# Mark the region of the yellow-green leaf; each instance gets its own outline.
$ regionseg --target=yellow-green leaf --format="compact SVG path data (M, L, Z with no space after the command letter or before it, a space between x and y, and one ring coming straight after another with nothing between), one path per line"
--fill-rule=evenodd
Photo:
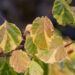
M14 50L18 45L19 47L19 43L20 44L22 40L22 36L20 30L19 29L15 24L9 23L6 21L5 20L4 25L3 23L0 27L0 48L1 46L5 53L6 52L11 52L9 51Z
M43 69L42 68L37 62L33 61L32 61L29 68L29 75L43 75L44 73Z
M68 3L68 1L69 1L71 0L65 1L67 0L55 0L54 7L53 5L53 10L52 10L54 18L56 19L59 24L64 26L68 24L70 24L74 22L74 15Z
M32 37L30 35L26 37L26 41L24 46L26 50L26 51L29 55L34 56L35 55L37 51L37 47L35 45L32 40Z
M46 17L40 17L42 18L38 17L33 21L32 26L31 32L31 36L33 40L33 42L38 48L43 49L47 49L48 48L48 44L50 40L50 39L53 35L53 32L54 30L52 22L50 21L48 17L44 16Z
M10 56L10 61L9 61L11 68L12 66L14 70L19 73L24 73L29 66L30 62L30 60L27 54L21 50L18 50L13 52L11 58Z

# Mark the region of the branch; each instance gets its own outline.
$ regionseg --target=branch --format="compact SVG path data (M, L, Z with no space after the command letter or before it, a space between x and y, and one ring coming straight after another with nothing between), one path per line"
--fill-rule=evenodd
M2 52L0 53L0 57L8 57L12 55L10 54L14 51L24 48L24 47L25 46L21 45L19 46L14 50L13 50L10 52L6 53Z

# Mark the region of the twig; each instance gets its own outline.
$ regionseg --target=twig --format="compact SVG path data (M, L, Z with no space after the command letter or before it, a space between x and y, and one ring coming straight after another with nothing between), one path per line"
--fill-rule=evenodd
M75 43L75 41L72 41L72 42L64 46L65 47L67 47L72 44Z
M10 54L14 51L24 48L24 47L25 46L21 45L19 46L14 50L13 50L10 52L6 53L2 52L0 53L0 57L8 57L12 55Z

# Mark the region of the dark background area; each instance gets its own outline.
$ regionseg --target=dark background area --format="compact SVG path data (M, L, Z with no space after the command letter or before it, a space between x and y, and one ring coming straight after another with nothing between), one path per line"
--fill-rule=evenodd
M54 0L0 0L0 16L2 16L9 22L14 23L19 27L22 32L24 31L25 27L27 24L31 24L34 19L39 16L45 16L49 13L47 12L50 12L54 2ZM69 26L64 27L58 26L56 26L57 24L55 20L55 18L54 20L52 15L48 17L52 20L53 23L64 35L69 36L73 39L75 40L75 28L73 28ZM75 6L75 0L72 0L71 6ZM0 24L3 22L0 18Z

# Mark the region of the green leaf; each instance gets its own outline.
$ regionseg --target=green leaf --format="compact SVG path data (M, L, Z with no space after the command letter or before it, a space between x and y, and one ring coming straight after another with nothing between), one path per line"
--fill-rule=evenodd
M30 62L30 60L27 54L21 50L18 50L13 52L11 58L10 56L10 61L9 61L11 68L12 66L14 70L19 73L24 73L29 66Z
M24 74L25 75L31 75L29 73L29 69L27 69Z
M29 55L34 56L35 55L37 51L37 47L35 45L32 40L32 37L31 36L27 36L26 39L25 45L24 46L26 50L26 51Z
M33 59L41 66L44 72L44 74L42 75L51 75L49 74L50 72L50 65L45 63L41 61L37 58Z
M5 53L10 52L12 50L14 50L18 45L19 47L19 43L20 44L22 40L22 36L20 31L18 27L15 26L17 25L10 23L9 23L5 21L4 24L3 23L0 27L0 47L2 47L2 49L3 49Z
M0 75L16 75L18 74L14 71L13 70L9 65L8 63L5 63L2 68L1 71Z
M54 17L60 25L67 26L65 25L70 24L74 22L74 15L68 3L66 2L71 0L66 0L68 1L64 0L55 0L55 1L52 12L53 12L53 15Z
M38 17L33 21L32 26L31 32L31 36L33 40L33 42L38 48L43 49L47 49L48 48L48 44L50 40L51 36L52 37L54 29L53 26L52 22L50 21L48 17L44 16L46 17L40 17L42 18Z
M32 75L43 75L44 72L42 68L37 62L33 61L32 61L29 68L29 74Z
M2 57L0 57L0 75L17 75L17 74L10 66L7 59Z

